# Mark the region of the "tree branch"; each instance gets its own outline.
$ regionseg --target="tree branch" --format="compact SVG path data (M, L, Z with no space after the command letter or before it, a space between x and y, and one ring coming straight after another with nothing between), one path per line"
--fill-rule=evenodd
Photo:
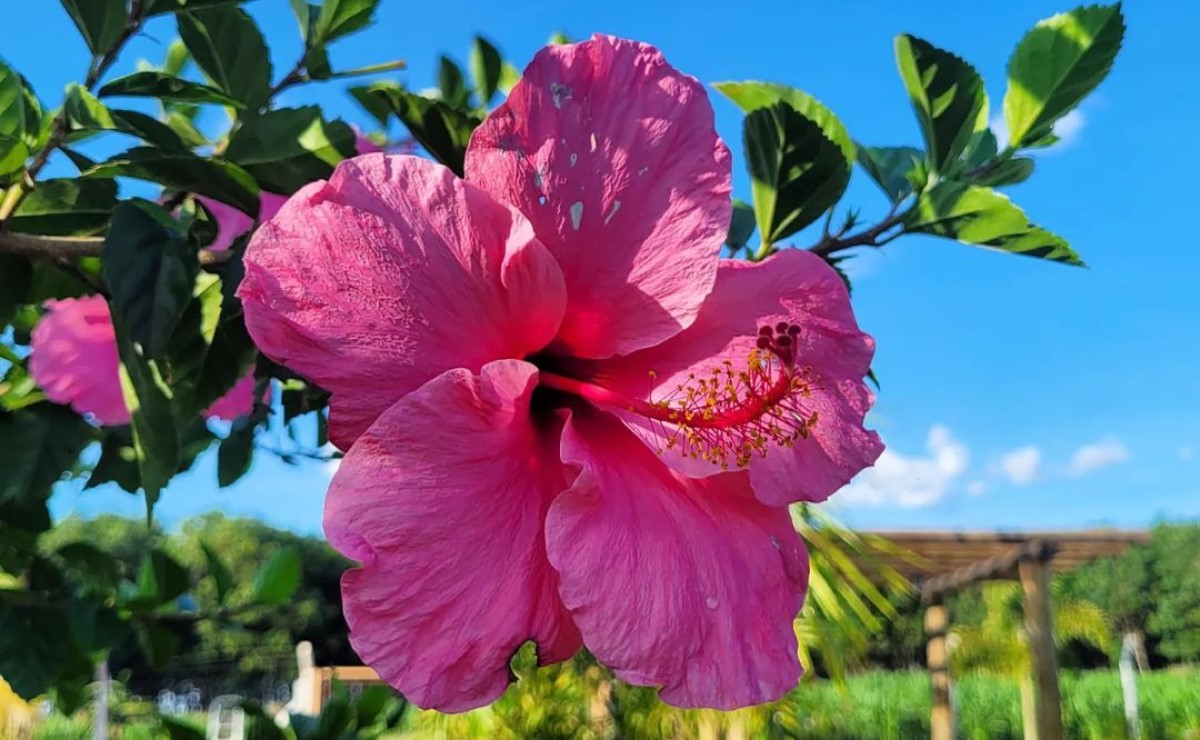
M825 235L808 250L823 257L857 246L879 247L894 239L897 234L882 236L887 232L901 223L907 214L897 212L900 204L896 204L882 221L863 231L849 236L839 235Z
M59 260L75 260L86 257L100 257L103 249L104 238L95 236L79 237L29 235L10 231L0 226L0 254L15 254L29 257ZM219 265L231 259L234 254L230 251L216 251L205 249L199 252L199 262L202 267Z

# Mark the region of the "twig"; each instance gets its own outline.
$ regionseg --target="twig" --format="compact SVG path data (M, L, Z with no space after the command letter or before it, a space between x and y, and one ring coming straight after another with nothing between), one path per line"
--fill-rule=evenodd
M38 258L46 258L56 260L72 260L88 257L101 257L105 238L95 236L81 237L32 235L13 232L7 230L0 226L0 254L14 254ZM199 262L202 267L221 265L233 257L232 250L216 251L206 249L199 252Z
M843 250L858 246L865 246L878 247L887 243L904 231L884 237L883 235L903 221L908 212L898 214L899 206L898 202L892 208L884 219L870 228L856 234L849 236L842 234L835 236L825 235L808 250L823 257Z
M305 60L307 56L307 48L306 53L299 59L290 72L286 75L274 86L269 90L267 101L268 104L281 92L291 87L308 81L308 77L305 73Z

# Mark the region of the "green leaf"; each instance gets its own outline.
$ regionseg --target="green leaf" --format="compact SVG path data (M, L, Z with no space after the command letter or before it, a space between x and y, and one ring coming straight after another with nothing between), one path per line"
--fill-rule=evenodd
M83 129L110 130L116 127L111 115L106 106L81 85L77 83L71 83L67 86L64 110L73 128Z
M1030 223L1024 213L1005 196L987 188L949 181L944 181L922 195L903 222L906 231L924 233L955 239L961 242L1068 264L1082 266L1083 262L1062 238Z
M180 637L163 624L152 621L139 621L137 625L137 637L144 656L151 667L157 668L162 666L179 654L181 645Z
M147 4L146 16L152 16L180 12L188 10L198 10L206 8L214 8L222 6L235 6L248 0L151 0Z
M362 29L369 25L380 0L324 0L314 24L312 37L308 39L310 46L317 47Z
M393 89L397 91L404 91L398 83L392 82L379 82L369 86L360 86L349 88L349 93L369 115L373 117L380 126L386 126L392 113L391 107L382 95L373 94L373 90Z
M859 145L858 150L858 163L879 186L893 203L899 203L913 193L912 175L917 171L924 158L924 152L914 147L903 146L897 147L867 147Z
M29 290L33 275L33 267L26 257L15 255L0 255L0 327L7 327L19 305L26 302L26 296Z
M171 127L148 115L135 111L110 109L80 85L73 83L68 86L65 110L73 132L117 131L134 136L173 154L190 154L189 147ZM88 165L80 164L82 170Z
M0 497L0 508L7 523L32 532L44 531L51 525L46 505L52 488L75 464L79 454L92 437L92 429L68 408L48 403L40 403L14 412L0 412Z
M90 235L102 232L107 225L117 202L117 187L112 181L72 179L50 179L37 182L34 190L24 198L9 221L13 230L22 233L63 236L77 236Z
M162 67L162 73L176 77L180 76L191 57L187 48L180 39L175 39L168 48L167 54Z
M253 459L255 424L246 416L235 421L229 434L220 444L218 451L218 483L221 488L227 487L235 483L249 471Z
M138 571L136 600L139 605L158 606L173 601L190 589L190 575L187 569L172 557L161 550L154 549L142 561Z
M508 61L505 61L502 66L501 74L498 86L499 91L506 95L510 93L512 89L521 80L521 71Z
M753 207L741 200L734 200L733 204L731 220L725 244L732 252L737 252L747 247L755 229L755 215Z
M442 102L454 109L466 108L469 102L470 92L467 86L462 71L455 62L442 54L439 58L439 63L437 79Z
M26 141L28 118L26 108L27 89L20 75L0 61L0 175L13 171L21 166L29 153Z
M192 148L206 146L210 143L208 139L196 126L193 120L179 111L172 111L167 114L166 124L187 146Z
M87 582L94 583L105 589L114 590L121 578L121 565L114 556L87 542L77 541L60 546L54 553L62 559L68 569L76 572Z
M253 587L253 599L259 603L278 605L286 603L293 595L299 586L301 578L301 561L299 551L293 547L284 547L274 552L262 566L254 578Z
M243 169L230 162L165 151L152 147L137 147L118 155L84 172L82 176L98 178L131 177L150 181L175 189L207 196L236 207L249 215L257 217L259 206L258 188L252 176Z
M126 218L119 224L115 221L102 255L103 272L111 291L110 303L115 322L120 323L127 338L141 346L148 359L163 359L172 335L190 301L199 266L195 249L187 239L164 228L148 215L133 218L134 211L125 209Z
M167 734L168 740L205 740L206 735L204 730L193 726L181 719L171 717L163 715L159 715L159 720Z
M63 637L69 633L69 624L63 611L54 607L9 603L0 593L0 673L18 696L28 701L46 692L61 674L71 655L71 642Z
M976 173L971 179L975 184L990 187L1008 186L1021 183L1028 179L1033 173L1035 169L1035 162L1032 158L1024 157L1016 157L995 163Z
M121 35L127 21L126 10L126 0L60 0L63 6L75 24L88 47L95 56L99 56L109 51Z
M856 155L856 146L842 122L830 110L809 94L794 88L772 83L746 81L714 83L714 87L736 104L746 113L781 102L785 103L805 117L816 123L827 138L838 146L847 162L853 162Z
M974 68L962 59L923 40L906 34L896 37L895 51L898 68L923 132L932 170L936 173L948 171L961 155L973 133L987 124L987 99L982 80Z
M136 111L119 109L109 109L116 130L134 136L151 145L171 154L191 154L191 147L203 145L206 141L188 142L170 126L153 117Z
M223 604L227 595L233 587L233 576L218 554L207 543L201 542L200 545L204 554L208 575L212 577L217 593L218 604Z
M1004 100L1004 115L1011 147L1029 146L1051 132L1053 124L1072 109L1103 81L1110 70L1122 44L1125 28L1120 3L1114 5L1082 7L1039 22L1018 44L1008 64L1008 86Z
M219 7L210 9L182 12L177 15L180 36L199 67L214 85L252 109L259 109L265 105L270 95L272 70L268 50L262 34L247 12L235 7Z
M797 232L814 221L839 200L849 181L850 165L841 148L826 136L818 123L809 119L785 102L778 102L766 108L755 109L746 116L744 123L744 138L747 161L752 181L754 209L764 244L773 244Z
M500 52L487 40L480 36L476 36L470 52L469 64L476 93L481 106L487 106L495 94L499 87L503 64Z
M332 173L334 166L344 159L355 155L355 135L352 129L340 121L326 122L319 107L310 106L302 108L272 110L262 115L247 118L229 140L226 156L249 172L269 191L292 193L314 180L328 178Z
M437 160L462 177L466 147L472 132L483 120L478 115L454 109L441 101L428 99L385 83L369 86L368 94L395 114L408 129L415 140Z
M98 92L99 97L125 96L136 97L151 97L163 100L196 103L210 103L240 108L245 107L238 100L213 87L155 71L141 71L113 80L102 87Z

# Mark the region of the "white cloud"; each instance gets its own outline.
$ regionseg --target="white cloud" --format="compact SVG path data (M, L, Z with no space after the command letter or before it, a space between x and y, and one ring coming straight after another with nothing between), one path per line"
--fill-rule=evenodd
M1029 445L1015 450L1003 456L1000 461L1000 468L1012 484L1023 485L1033 482L1039 476L1041 467L1041 451L1037 446Z
M969 495L978 496L985 494L988 490L988 486L986 482L982 480L974 480L969 483L966 490Z
M1076 450L1072 456L1068 466L1068 474L1075 476L1082 476L1102 468L1127 461L1131 459L1128 450L1120 441L1113 439L1107 439L1099 442L1082 446Z
M1072 145L1078 140L1086 123L1086 117L1079 109L1073 109L1056 122L1053 127L1053 132L1059 137L1059 141L1052 147L1039 151L1043 153L1064 148ZM1002 114L998 114L989 120L989 125L996 136L1001 148L1007 144L1009 133Z
M908 508L914 508L932 505L946 496L952 483L966 470L968 462L968 449L964 444L954 439L948 429L940 424L931 428L926 441L927 457L907 457L889 448L884 451L873 468L866 469L838 494L837 499L845 503L872 506L892 505Z

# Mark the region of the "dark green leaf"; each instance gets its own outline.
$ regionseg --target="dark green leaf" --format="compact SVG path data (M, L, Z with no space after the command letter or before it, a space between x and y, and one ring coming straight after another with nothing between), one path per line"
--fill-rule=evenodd
M114 129L116 126L106 106L81 85L77 83L71 83L67 86L64 110L73 129L108 130Z
M151 97L163 100L197 103L210 103L242 108L244 104L215 88L156 71L141 71L113 80L102 87L98 92L99 97L125 96L136 97Z
M0 506L4 507L6 523L39 533L49 527L50 521L46 505L52 487L75 463L79 454L92 436L92 429L69 409L49 403L41 403L13 412L0 412L0 497Z
M354 729L355 723L355 712L348 695L344 691L339 694L332 695L322 708L319 717L317 732L315 737L331 740L338 740L344 737Z
M26 140L28 119L26 109L27 90L20 75L0 61L0 174L6 174L19 168L30 153Z
M231 138L225 156L252 174L265 189L289 194L317 179L327 179L331 174L335 165L344 159L355 155L355 135L352 129L340 121L326 122L317 106L274 110L259 116L247 118Z
M443 102L452 108L457 109L465 108L468 104L470 95L462 71L454 61L443 55L439 59L438 78L438 87L441 93L441 98Z
M137 603L152 606L158 606L173 601L188 591L190 584L190 574L184 566L163 551L154 549L142 561L138 571L137 588Z
M34 190L24 198L10 220L11 228L16 232L48 235L71 236L89 235L103 232L111 217L111 213L117 202L117 189L115 183L110 181L71 179L51 179L38 182Z
M241 706L245 715L245 740L288 740L288 736L263 709L257 701L244 701Z
M124 490L134 494L140 487L140 476L136 451L133 446L132 432L129 427L112 427L104 430L104 435L101 440L101 456L92 470L85 487L90 488L109 482L114 482Z
M380 0L324 0L313 26L314 30L309 42L310 46L318 47L336 39L348 35L364 28L369 24Z
M0 255L0 327L8 326L18 306L26 301L33 275L32 265L27 258L15 255Z
M110 554L87 542L78 541L65 544L54 552L64 563L66 568L79 574L85 581L94 583L105 589L115 589L121 577L120 563Z
M223 488L235 483L249 471L253 458L255 425L246 416L234 422L231 432L220 444L218 451L218 485Z
M481 106L487 106L498 89L503 65L503 60L498 50L487 40L480 36L476 36L470 54L469 63L476 93Z
M136 137L170 154L190 154L190 147L204 145L204 140L198 142L188 142L170 126L153 117L136 111L117 109L109 109L116 130Z
M384 105L408 128L414 139L437 160L461 176L463 172L465 152L471 133L483 121L479 116L454 109L444 103L419 96L385 83L368 88L370 96Z
M958 57L923 40L906 34L896 37L895 48L897 64L923 133L932 170L936 173L948 171L958 159L974 132L987 125L987 99L982 80L973 67Z
M737 252L747 247L755 229L755 214L752 206L740 200L734 200L731 219L725 244L732 252Z
M392 109L386 98L378 94L373 94L373 90L393 89L397 91L404 90L397 82L380 82L370 86L361 86L349 88L348 92L360 105L363 109L377 121L380 126L386 126L392 113Z
M1011 147L1027 147L1052 132L1053 124L1077 105L1102 82L1110 70L1122 43L1125 29L1124 20L1119 3L1114 5L1081 7L1042 21L1020 41L1008 63L1009 83L1004 100L1004 115Z
M127 151L99 164L82 174L87 177L99 178L130 177L151 181L175 189L207 196L236 207L251 216L258 216L259 200L258 189L253 177L243 169L230 162L165 151L151 147L138 147Z
M991 165L974 174L971 181L981 186L995 187L1012 185L1024 182L1033 174L1035 167L1035 161L1027 157L1015 157Z
M865 147L860 145L857 150L859 164L880 187L893 203L898 203L913 193L912 175L918 168L924 157L924 153L917 148L904 146L900 147Z
M219 7L210 9L182 12L177 15L180 35L198 66L215 85L253 110L265 105L270 94L272 70L268 50L261 32L247 13L237 7Z
M109 51L121 35L127 21L126 8L126 0L60 0L63 6L75 24L88 47L96 57Z
M841 149L824 134L820 126L782 101L769 107L752 110L744 120L744 137L747 161L751 176L755 212L760 233L765 244L773 244L793 234L814 221L837 202L849 182L850 166Z
M389 705L396 697L395 692L388 686L380 684L364 686L355 703L355 708L357 716L357 727L360 729L372 726L378 721L383 719L382 715Z
M240 4L249 0L151 0L147 4L146 15L151 16L181 12L187 10L198 10L206 8L215 8L221 6L232 6Z
M714 83L715 87L747 113L760 108L768 107L780 102L785 103L805 117L816 123L827 138L838 146L847 162L854 162L856 146L842 122L830 110L809 94L797 89L773 83L746 81Z
M233 586L233 576L223 562L220 557L207 543L201 542L200 545L204 553L208 574L213 580L217 593L218 604L223 604L227 595Z
M1084 265L1079 257L1062 238L1030 223L1023 212L1003 195L990 189L946 180L923 194L903 222L907 231L951 238L966 243L1073 265Z
M121 324L128 339L142 346L146 358L163 359L168 343L191 298L199 266L195 249L187 239L162 227L159 223L139 209L140 216L133 217L133 211L125 209L126 218L119 222L115 221L105 245L102 258L104 275L111 291L110 301L115 322Z
M18 696L28 701L46 692L61 674L71 655L71 642L63 637L68 634L69 626L65 613L61 610L47 606L9 603L0 593L0 673Z
M253 595L256 602L278 605L286 603L292 596L300 584L301 574L301 561L299 551L291 547L284 547L274 552L262 566L256 575L253 584Z
M138 641L144 656L151 667L161 667L180 653L180 637L163 624L152 621L144 621L137 624Z

